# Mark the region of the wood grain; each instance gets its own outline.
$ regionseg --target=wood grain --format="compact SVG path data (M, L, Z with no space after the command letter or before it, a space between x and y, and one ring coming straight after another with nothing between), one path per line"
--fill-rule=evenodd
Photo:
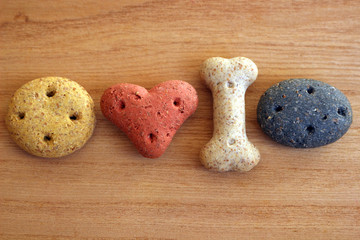
M0 8L0 142L0 239L78 239L82 238L203 239L355 239L360 236L360 125L358 118L360 111L360 2L343 0L307 1L181 1L146 0L128 1L21 1L1 0ZM65 158L48 160L30 156L16 146L10 139L3 120L12 94L23 83L42 76L62 76L75 80L85 87L94 98L98 122L94 135L83 149ZM275 143L262 133L256 121L256 107L261 94L274 83L293 77L312 78L326 82L340 89L349 99L353 108L354 121L348 133L336 143L316 149L292 149ZM207 58L213 56L231 57L245 56L253 60L259 68L259 79L247 90L246 101L248 138L260 149L262 157L260 164L249 173L212 173L201 167L198 156L200 149L212 136L212 95L199 77L199 66ZM153 160L142 158L123 133L103 117L100 110L99 99L106 88L118 82L129 82L149 88L169 79L181 79L189 82L197 89L200 99L198 110L179 130L169 148L161 158Z

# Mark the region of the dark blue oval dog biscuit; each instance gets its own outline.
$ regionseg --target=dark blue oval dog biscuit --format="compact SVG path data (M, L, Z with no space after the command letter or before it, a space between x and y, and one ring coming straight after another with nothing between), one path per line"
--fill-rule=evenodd
M276 84L271 87L262 95L258 104L257 113L257 119L263 131L275 141L281 144L297 148L309 148L322 146L334 142L343 136L349 128L352 122L352 110L349 102L345 95L338 89L323 82L311 79L289 79Z

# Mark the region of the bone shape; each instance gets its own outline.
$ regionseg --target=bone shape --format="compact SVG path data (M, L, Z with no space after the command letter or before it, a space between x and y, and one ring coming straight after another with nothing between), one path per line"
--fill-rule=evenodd
M246 134L245 121L245 94L247 87L251 85L256 79L258 72L257 66L250 59L243 57L239 57L228 59L217 57L206 59L203 64L200 73L213 95L213 112L214 130L212 139L203 147L200 153L200 158L202 163L206 168L217 171L222 172L234 170L242 172L251 170L260 161L260 154L256 147L249 141Z

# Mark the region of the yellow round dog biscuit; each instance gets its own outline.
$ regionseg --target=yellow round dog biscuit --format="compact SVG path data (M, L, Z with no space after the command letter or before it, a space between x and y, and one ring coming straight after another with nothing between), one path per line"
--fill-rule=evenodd
M59 77L45 77L30 81L17 90L11 100L6 118L6 124L11 135L15 142L23 149L31 154L42 157L52 158L65 156L81 148L92 135L96 121L93 101L91 97L85 89L77 83L68 79Z

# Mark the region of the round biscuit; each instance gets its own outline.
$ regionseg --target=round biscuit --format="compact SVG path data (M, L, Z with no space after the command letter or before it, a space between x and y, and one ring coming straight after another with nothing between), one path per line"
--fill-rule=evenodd
M91 97L85 89L77 83L68 79L59 77L43 77L29 82L20 87L14 94L9 105L6 120L6 124L11 136L20 147L29 153L37 156L51 158L66 156L81 148L92 135L96 121L94 107L94 103Z

